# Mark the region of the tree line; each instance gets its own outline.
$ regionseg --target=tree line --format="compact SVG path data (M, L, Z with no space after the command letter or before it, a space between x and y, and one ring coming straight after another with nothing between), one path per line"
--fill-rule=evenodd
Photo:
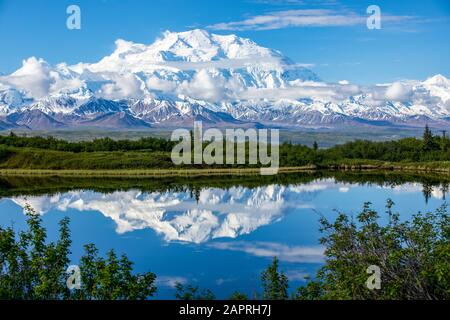
M450 161L450 140L445 130L440 134L433 134L427 125L421 138L407 138L396 140L380 142L365 140L357 140L322 150L316 141L312 147L288 142L281 143L279 150L281 167L293 166L314 165L338 163L344 159L353 160L375 160L391 162L415 162ZM5 160L17 151L9 148L37 149L78 153L115 152L151 152L157 155L167 154L158 163L166 167L171 166L169 153L177 143L163 138L144 137L138 140L114 140L110 138L102 138L89 141L72 142L49 137L23 137L12 133L6 136L0 136L0 161ZM249 144L247 142L246 147L247 156Z
M0 145L21 148L33 148L57 151L61 151L78 153L83 152L117 151L171 151L175 143L167 139L151 137L144 137L137 140L115 140L108 137L102 138L97 138L90 141L83 141L73 142L55 138L51 136L47 137L35 136L19 136L11 131L9 135L3 136L0 135Z

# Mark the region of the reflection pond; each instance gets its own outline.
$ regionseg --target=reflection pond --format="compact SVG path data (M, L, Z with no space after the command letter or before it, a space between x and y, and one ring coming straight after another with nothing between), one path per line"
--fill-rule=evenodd
M158 298L174 298L174 286L176 282L193 284L213 290L218 298L227 298L235 289L251 295L259 290L259 275L275 255L279 258L282 270L286 272L292 289L304 283L306 276L313 275L323 263L323 249L320 245L319 220L320 214L332 220L338 210L355 216L366 201L371 203L384 219L385 201L390 198L396 203L395 209L401 214L402 219L408 219L416 212L434 210L444 204L448 193L449 177L430 174L416 175L397 174L390 172L318 172L280 175L271 177L253 176L217 176L193 178L73 178L51 177L0 177L0 226L14 226L14 230L23 230L27 224L22 208L28 203L42 216L50 240L56 240L59 220L66 216L71 219L73 264L77 262L82 253L84 244L94 243L103 254L112 247L119 253L126 253L138 272L151 271L157 274Z

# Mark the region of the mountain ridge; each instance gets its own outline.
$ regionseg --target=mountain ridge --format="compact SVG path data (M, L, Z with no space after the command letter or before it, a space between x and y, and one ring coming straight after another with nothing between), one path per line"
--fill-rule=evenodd
M313 72L304 66L295 63L279 51L262 47L250 40L233 35L217 35L197 29L184 32L166 32L152 44L146 45L118 39L113 53L94 63L81 63L74 65L63 63L52 66L43 60L32 57L23 61L23 66L11 74L0 76L0 121L5 124L0 127L26 126L33 130L52 127L71 128L90 122L99 127L111 127L111 121L117 129L131 129L134 123L138 127L163 127L192 126L193 120L203 120L210 126L218 125L223 126L326 127L353 125L422 126L426 123L438 127L450 127L450 80L439 74L422 81L408 80L370 86L361 86L343 81L336 83L324 82ZM110 121L92 121L105 115Z

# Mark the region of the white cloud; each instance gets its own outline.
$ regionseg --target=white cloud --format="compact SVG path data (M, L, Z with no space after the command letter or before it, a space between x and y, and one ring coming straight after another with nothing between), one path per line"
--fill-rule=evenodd
M403 84L399 82L395 82L388 87L386 91L386 99L396 101L406 101L410 99L412 94L412 89L410 86Z
M400 185L392 187L393 186L388 185L382 186L377 188L388 189L392 189L394 193L399 194L414 194L412 193L420 194L423 192L424 188L422 184L418 183L409 183L401 185ZM446 190L443 185L438 185L440 186L434 186L430 187L431 196L437 200L441 200L445 198L446 196Z
M4 82L26 92L30 97L39 98L46 96L49 92L52 80L49 73L50 66L43 60L35 57L31 57L22 61L22 67L10 75L6 76L0 77L0 81Z
M184 284L188 283L188 279L184 277L174 276L158 276L156 279L156 285L159 286L164 287L175 288L176 284L179 283L184 285Z
M85 82L79 78L79 74L64 74L51 67L47 62L42 59L38 59L35 57L31 57L22 61L22 68L20 68L10 75L0 76L0 87L11 88L24 92L29 98L39 99L55 93L71 92L76 91L85 86Z
M216 280L216 284L220 286L226 283L228 283L236 281L236 279L234 278L219 278Z
M194 77L189 81L186 80L182 82L178 89L178 93L193 97L199 99L210 101L217 101L221 100L225 98L227 85L226 80L220 75L215 76L210 74L207 70L203 69L194 75Z
M215 249L228 250L242 252L256 256L269 258L278 257L279 260L287 262L302 263L321 263L324 259L324 248L319 246L305 247L307 246L292 246L271 242L256 242L237 241L233 242L215 242L208 244L208 246Z
M167 71L160 71L163 75L158 77L158 73L145 75L143 81L140 74L128 73L123 74L107 73L92 74L86 81L86 75L80 75L73 70L67 71L58 67L52 68L43 60L32 57L23 61L23 66L12 74L0 77L0 86L1 90L15 89L24 92L26 96L37 99L53 94L71 92L88 87L87 82L97 84L90 87L96 95L109 99L120 99L153 97L153 91L160 91L168 95L174 94L215 103L226 101L246 100L253 101L267 101L296 100L308 98L324 102L340 103L353 96L365 95L363 103L368 107L380 107L385 105L386 101L403 102L411 101L418 106L436 105L441 102L439 96L445 97L448 93L443 88L437 97L428 90L417 88L417 82L404 81L372 86L362 86L351 84L345 80L334 83L330 83L307 81L286 81L286 85L279 88L275 85L277 78L268 71L263 87L253 83L246 83L245 74L241 76L238 71L233 77L227 77L225 73L213 68L200 69L194 72L171 73ZM426 113L426 107L421 107L422 113ZM233 62L229 65L239 66L237 62ZM268 80L272 78L273 88Z
M144 92L142 86L142 82L133 74L124 74L126 75L113 76L111 80L113 83L108 83L103 85L99 93L103 97L109 99L137 98L140 98L144 96Z
M178 70L187 71L194 70L198 71L204 69L237 69L249 67L253 67L256 65L263 65L267 64L272 66L275 65L284 65L283 59L272 57L262 57L258 56L253 58L230 58L218 60L208 61L166 61L163 63L154 63L155 66L159 66L167 68L173 68ZM314 66L312 64L301 64L298 66L309 67Z
M361 88L356 85L344 85L323 83L311 82L303 82L301 83L293 83L292 86L283 88L249 88L240 92L238 96L239 99L257 100L264 99L272 101L287 99L295 100L305 98L310 98L312 97L325 100L334 101L340 101L345 99L352 95L361 93Z
M176 83L172 82L173 81L165 80L154 76L147 78L146 84L147 88L151 90L155 90L159 91L168 92L174 91L176 88Z
M299 281L304 282L302 281L307 281L307 279L311 278L311 275L305 272L300 271L296 270L289 270L285 273L290 282L291 281Z
M239 21L219 23L209 26L210 29L219 30L265 30L278 29L292 27L319 27L344 26L365 25L367 16L357 14L350 11L341 11L326 9L300 9L298 10L289 10L272 12L267 14L255 16ZM383 17L383 22L394 22L410 20L414 17L406 16L395 16L385 14Z
M85 86L85 82L82 80L78 78L65 79L61 79L55 72L54 78L54 82L51 84L50 89L49 88L50 93L57 93L66 91L68 92L72 92L77 90L80 88Z

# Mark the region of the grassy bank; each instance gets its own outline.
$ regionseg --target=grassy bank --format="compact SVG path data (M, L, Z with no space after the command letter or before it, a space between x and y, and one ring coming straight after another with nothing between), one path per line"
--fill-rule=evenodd
M177 143L163 139L150 137L137 140L115 140L107 138L75 142L52 138L32 137L22 137L12 134L8 136L0 136L0 174L70 175L99 176L160 176L187 175L256 174L260 172L258 165L189 165L175 166L171 159L171 152ZM286 172L308 170L386 170L450 173L450 140L444 132L442 136L433 135L427 127L423 139L407 138L395 141L379 142L358 140L326 149L315 143L312 148L302 145L287 143L279 144L279 160L280 172ZM245 149L247 161L250 153L250 144L238 145ZM203 148L208 147L208 143L204 142ZM239 147L235 144L235 154ZM225 158L225 149L221 159Z
M191 168L179 169L175 168L163 169L112 169L108 170L102 169L18 169L4 168L0 170L0 176L58 176L100 177L186 177L236 175L260 175L260 168ZM440 173L438 174L450 175L450 162L408 163L394 163L362 160L360 161L349 161L338 164L316 165L310 165L295 167L280 167L278 173L310 172L323 170L332 171L378 171Z
M236 175L260 175L260 168L225 168L215 169L211 168L195 169L178 169L174 168L172 169L127 169L105 170L85 170L81 169L69 170L28 169L0 169L0 175L5 176L73 176L96 177L113 177L117 176L122 177L136 177L140 176L145 177L157 177L180 176L193 176ZM304 166L300 167L287 167L279 169L279 173L314 171L318 169L314 166Z
M197 166L176 166L172 163L169 152L125 151L77 152L58 151L28 148L8 148L8 154L0 160L0 175L9 176L45 176L52 175L57 176L112 177L116 176L133 177L139 176L152 177L179 176L243 175L255 175L260 174L260 168L255 166L249 167L242 165L238 167L212 166L203 165ZM325 159L315 163L298 165L298 166L287 165L282 163L278 173L324 170L341 171L365 171L376 170L406 172L433 172L445 174L450 174L450 161L431 161L415 162L407 161L397 162L363 159L349 159L329 160Z
M331 162L326 162L319 165L318 168L330 170L377 170L404 171L425 172L450 173L450 161L438 161L416 162L407 161L397 162L392 162L376 160L358 159L342 159L342 160Z

